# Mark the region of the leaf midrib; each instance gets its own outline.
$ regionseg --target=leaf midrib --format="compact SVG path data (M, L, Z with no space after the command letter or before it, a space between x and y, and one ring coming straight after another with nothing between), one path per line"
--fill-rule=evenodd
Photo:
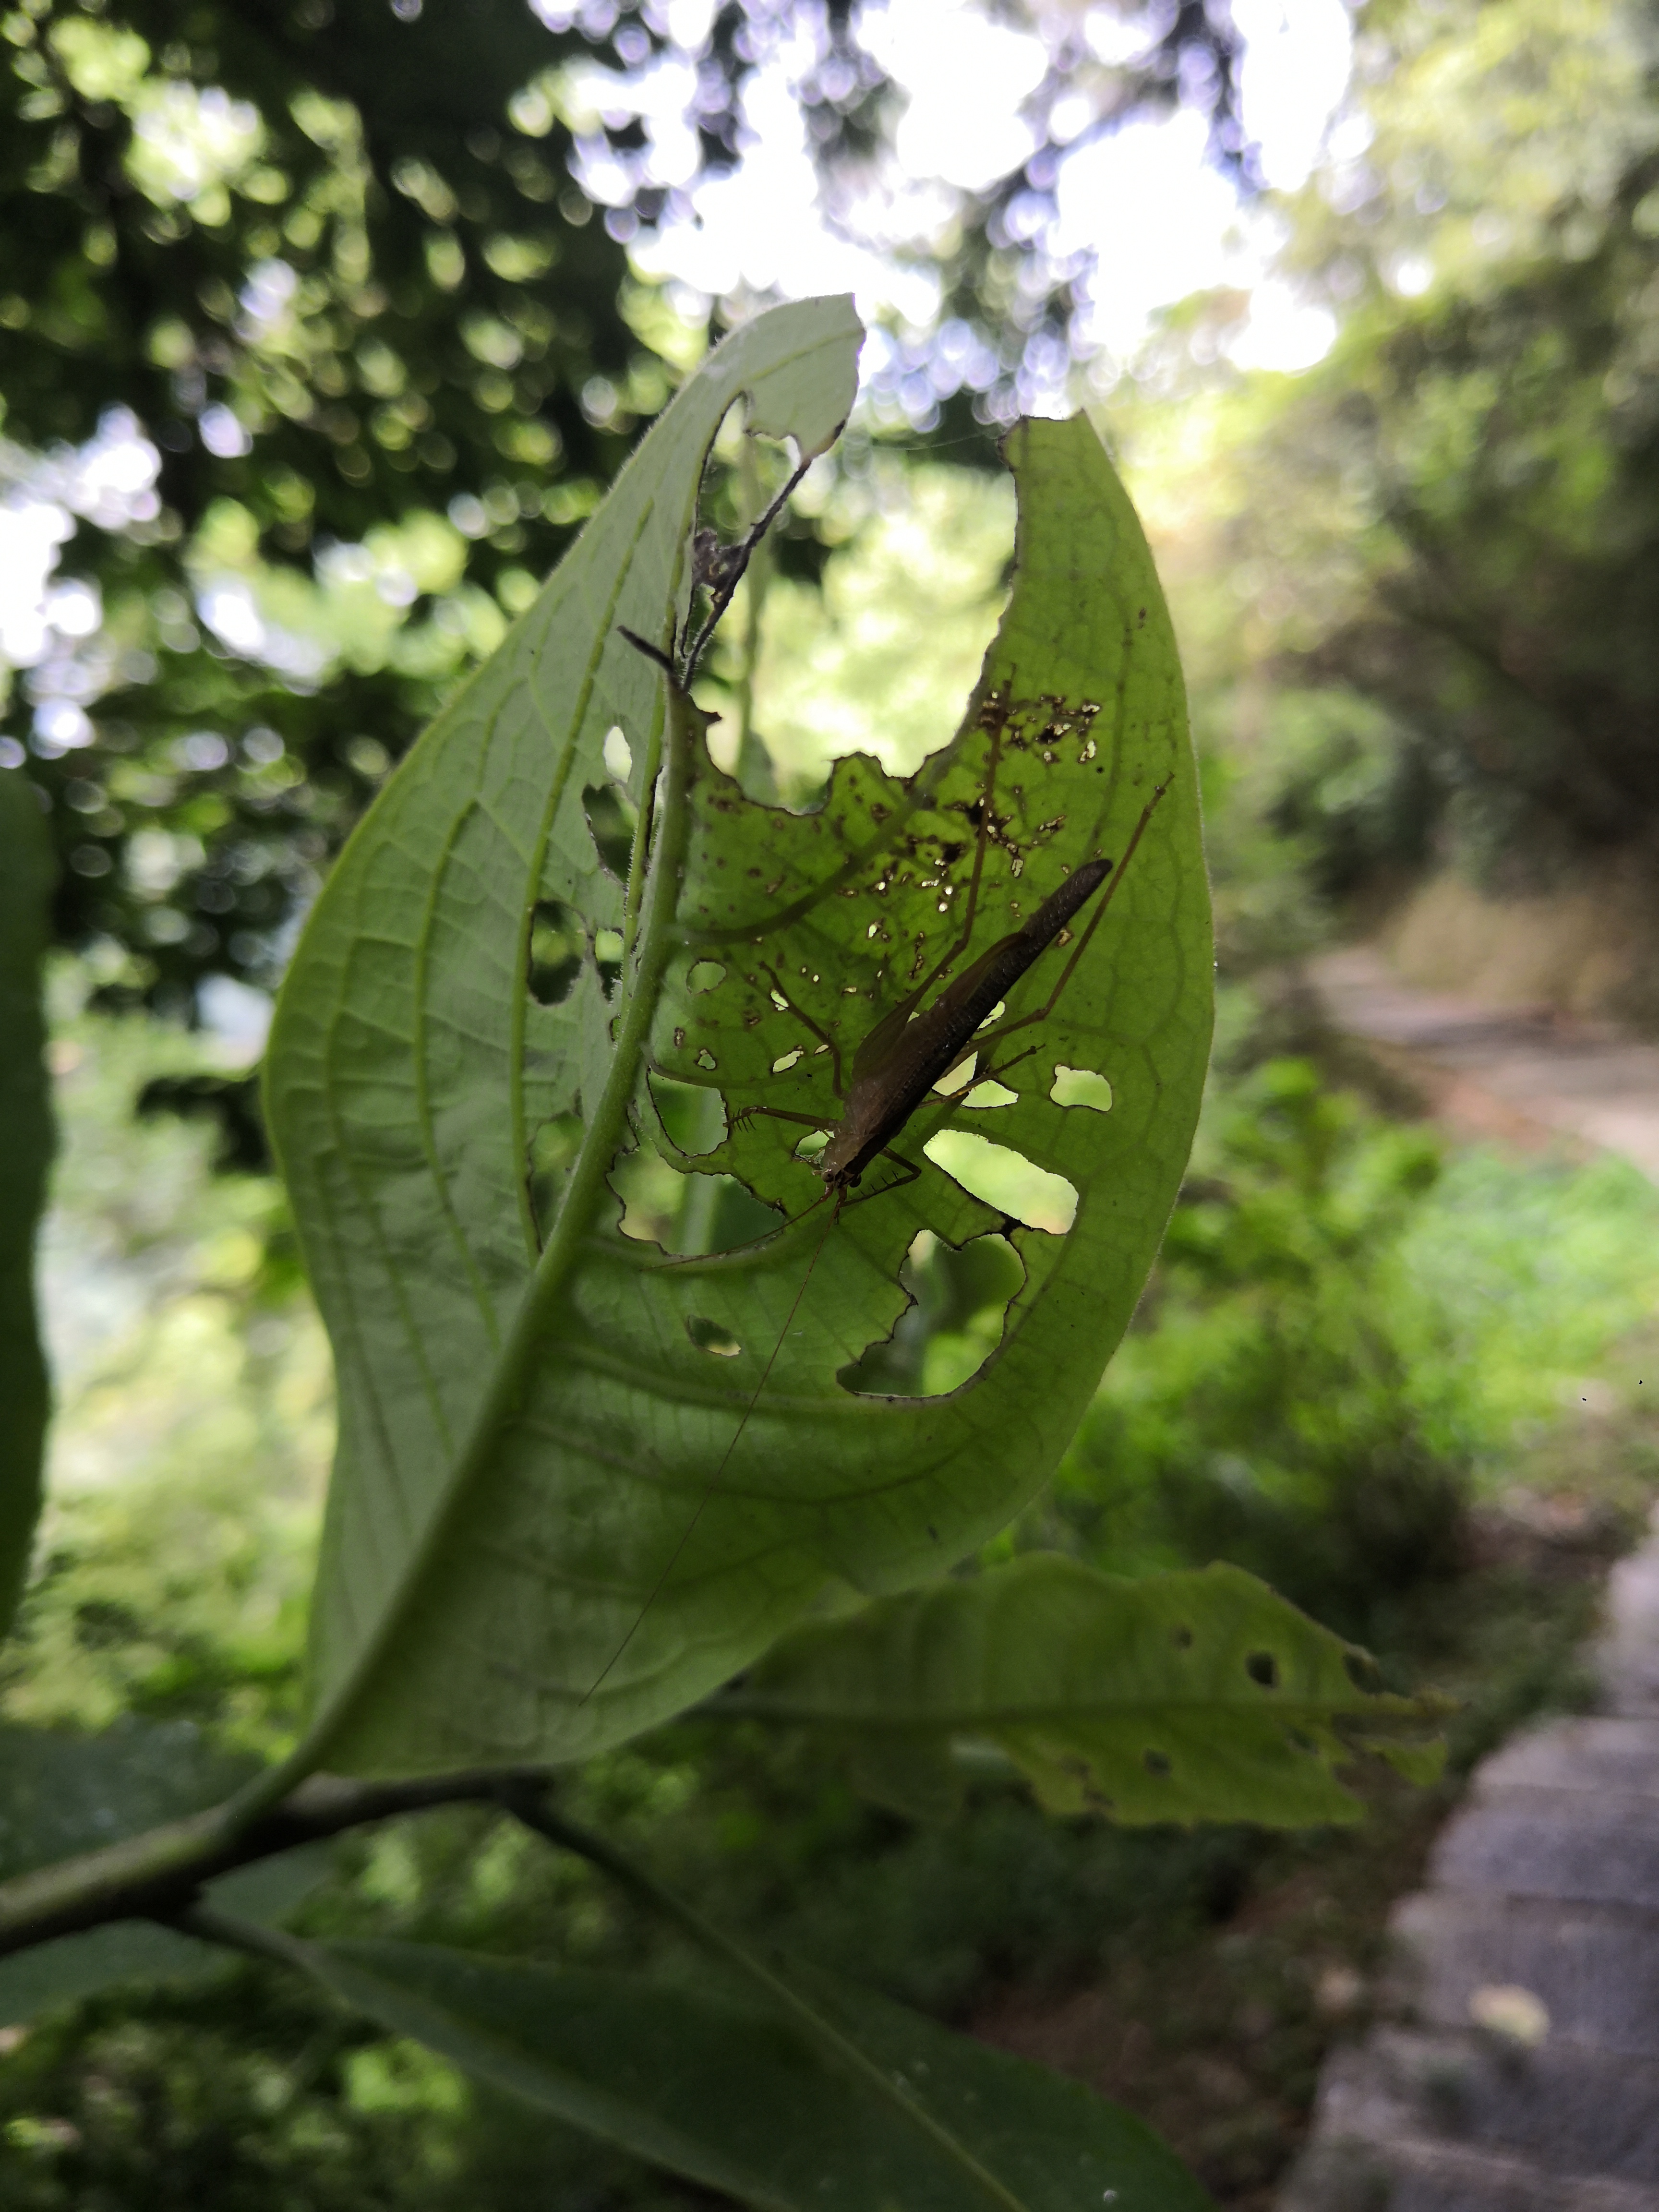
M433 1559L442 1550L460 1504L490 1464L499 1432L515 1415L546 1318L581 1256L593 1212L601 1200L606 1173L621 1142L668 957L689 823L693 705L678 693L671 697L669 766L652 862L637 962L605 1085L566 1184L562 1207L525 1292L463 1448L453 1458L443 1498L409 1552L395 1588L346 1676L315 1715L305 1737L279 1771L283 1776L313 1771L349 1717L351 1707L397 1633ZM598 634L581 696L588 699L609 637L609 623ZM573 723L568 750L573 756L580 723Z

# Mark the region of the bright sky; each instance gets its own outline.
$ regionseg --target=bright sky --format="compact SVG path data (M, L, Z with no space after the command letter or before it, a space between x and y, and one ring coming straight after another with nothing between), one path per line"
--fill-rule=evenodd
M863 245L829 228L816 203L816 179L788 82L803 58L787 47L750 85L744 115L756 140L736 175L700 186L694 198L699 222L669 232L650 252L651 265L714 297L742 289L795 296L851 289L867 315L886 307L925 322L933 302L926 275L897 275L878 245L924 234L945 210L939 184L972 188L1007 172L1031 147L1018 108L1042 76L1042 52L1036 38L988 19L969 0L890 0L862 18L863 37L908 97L896 140L903 178L881 201L854 210ZM1244 366L1300 369L1322 356L1334 334L1331 319L1263 274L1278 239L1272 219L1242 215L1230 185L1204 159L1206 128L1197 114L1182 111L1165 120L1129 123L1108 136L1085 139L1064 159L1058 181L1058 252L1092 254L1091 334L1120 361L1136 351L1155 310L1199 289L1225 283L1252 290L1254 311L1234 356ZM1246 41L1242 87L1246 134L1259 143L1265 180L1276 189L1295 189L1307 179L1348 82L1352 32L1344 0L1235 0L1234 17ZM674 134L685 89L672 64L662 68L646 121L655 140L661 117L661 158L652 164L664 182L679 181L684 154ZM1133 52L1134 35L1117 12L1097 8L1085 21L1103 60Z

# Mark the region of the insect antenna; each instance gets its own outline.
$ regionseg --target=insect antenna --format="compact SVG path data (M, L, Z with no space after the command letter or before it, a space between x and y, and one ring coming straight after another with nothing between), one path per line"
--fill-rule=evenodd
M809 469L814 456L808 455L799 462L779 492L736 544L723 549L719 576L709 584L709 608L702 628L685 647L683 668L679 680L684 687L689 686L696 672L702 652L731 600L756 549Z
M627 626L618 623L617 627L617 634L644 657L660 668L673 684L676 680L674 664L672 654L649 641Z
M775 1341L736 1427L690 1517L631 1626L599 1674L577 1704L578 1711L586 1707L618 1663L666 1584L695 1532L702 1514L716 1493L726 1470L755 1410L805 1297L830 1230L841 1213L840 1194L827 1190L802 1212L809 1212L834 1194L838 1201L827 1218Z

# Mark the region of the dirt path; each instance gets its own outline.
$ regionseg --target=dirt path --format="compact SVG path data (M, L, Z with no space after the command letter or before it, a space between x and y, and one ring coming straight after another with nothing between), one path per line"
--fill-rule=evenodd
M1659 1513L1646 1546L1613 1570L1598 1663L1600 1711L1523 1734L1485 1762L1431 1857L1428 1887L1395 1908L1395 2021L1326 2062L1312 2136L1279 2198L1280 2212L1659 2212ZM1435 1111L1464 1127L1516 1140L1615 1151L1659 1181L1659 1051L1594 1025L1543 1015L1496 1012L1399 985L1372 954L1349 951L1319 963L1312 978L1334 1022L1425 1090Z
M1346 949L1310 963L1306 975L1333 1026L1366 1045L1375 1058L1419 1091L1434 1115L1464 1131L1534 1147L1564 1145L1586 1156L1598 1150L1619 1153L1659 1182L1659 1046L1638 1042L1611 1027L1543 1008L1495 1008L1447 994L1422 991L1398 981L1377 953L1364 947Z

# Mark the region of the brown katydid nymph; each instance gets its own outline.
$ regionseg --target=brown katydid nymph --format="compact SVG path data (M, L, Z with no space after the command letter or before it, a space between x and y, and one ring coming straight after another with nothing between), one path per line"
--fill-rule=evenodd
M832 1206L775 1343L718 1464L637 1617L580 1702L586 1705L613 1668L673 1572L761 1398L832 1227L847 1205L866 1202L849 1197L873 1162L885 1156L902 1174L865 1198L880 1197L923 1172L893 1146L919 1108L970 1059L981 1081L994 1081L1035 1047L992 1066L987 1054L1006 1037L1047 1021L1085 953L1169 784L1155 787L1117 862L1100 854L1084 859L1019 927L996 941L922 1005L970 947L977 917L987 850L994 835L995 784L1008 699L988 701L983 721L991 736L986 786L976 807L975 854L960 929L919 981L879 1018L851 1054L849 1080L838 1041L793 999L775 970L766 967L775 1006L796 1017L830 1057L832 1086L843 1110L812 1166L824 1187L802 1213L830 1200ZM1008 994L1053 946L1070 943L1069 926L1092 901L1093 908L1042 1006L1005 1023L995 1018ZM682 701L695 665L693 653L682 676L671 656L625 630L628 641L659 666ZM760 1115L823 1130L824 1119L757 1102L738 1109L731 1117L733 1128Z
M1042 1007L988 1031L984 1026L1014 987L1112 874L1114 862L1098 856L1083 863L1018 929L1000 939L945 988L923 1012L915 1011L921 999L966 947L974 928L979 878L977 864L961 934L926 978L878 1022L854 1053L851 1084L843 1088L839 1052L833 1040L787 1001L832 1054L835 1086L844 1104L843 1116L814 1164L839 1205L878 1156L893 1157L913 1176L921 1171L891 1151L891 1142L931 1093L969 1056L1018 1030L1042 1022L1052 1011L1109 902L1103 899ZM1164 793L1160 785L1146 807L1123 856L1127 863ZM982 1071L993 1081L1013 1062ZM746 1113L779 1111L755 1106Z

